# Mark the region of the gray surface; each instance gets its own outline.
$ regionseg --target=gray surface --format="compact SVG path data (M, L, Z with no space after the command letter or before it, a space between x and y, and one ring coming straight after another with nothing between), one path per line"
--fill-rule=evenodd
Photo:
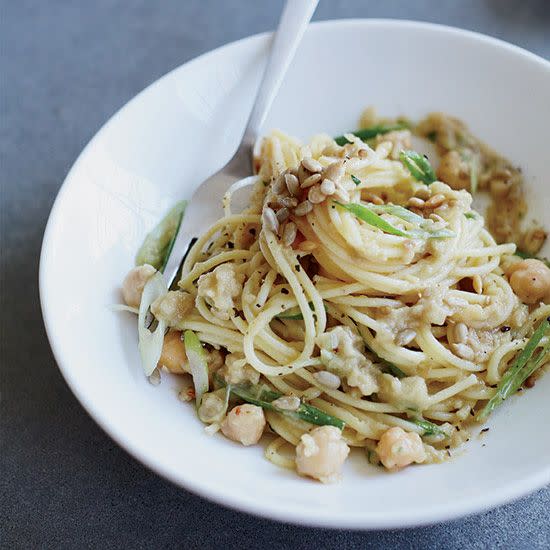
M38 299L37 265L43 229L54 197L75 157L108 116L149 83L176 66L209 49L250 34L274 28L282 1L96 1L86 2L1 0L1 93L0 140L1 162L1 289L2 293L0 419L0 546L7 548L75 548L86 547L119 548L189 547L264 548L360 548L393 546L407 548L550 548L550 490L546 488L529 497L477 517L421 529L375 533L333 532L278 524L221 508L175 487L148 471L115 445L86 414L65 385L55 365L43 329ZM441 22L484 32L515 43L550 58L550 8L548 0L350 1L322 1L315 19L351 17L397 17Z

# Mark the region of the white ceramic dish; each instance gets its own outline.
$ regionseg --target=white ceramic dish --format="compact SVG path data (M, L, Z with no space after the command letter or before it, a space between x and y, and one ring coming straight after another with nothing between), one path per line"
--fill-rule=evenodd
M67 383L89 413L121 446L150 468L179 485L222 504L283 521L341 528L385 528L426 524L477 512L516 498L550 482L550 434L541 420L550 416L550 375L521 398L514 398L490 419L491 430L481 439L473 438L466 453L442 465L409 468L395 475L370 466L360 453L347 462L342 484L325 486L296 476L264 460L261 447L242 448L219 436L207 437L192 408L176 399L174 379L153 388L141 373L136 344L135 317L111 311L107 305L120 301L118 288L144 235L175 200L191 195L191 188L223 164L236 144L248 113L265 57L268 35L259 35L222 47L182 66L160 79L132 100L105 125L79 157L58 195L45 233L40 268L40 292L46 328L56 358ZM308 30L265 127L278 127L304 138L320 130L335 134L354 128L361 109L368 104L376 105L382 114L418 117L434 109L452 113L466 121L477 135L523 167L532 192L534 213L550 227L550 216L543 206L550 198L546 155L541 145L547 140L550 63L498 40L451 28L411 22L383 20L350 20L315 24Z

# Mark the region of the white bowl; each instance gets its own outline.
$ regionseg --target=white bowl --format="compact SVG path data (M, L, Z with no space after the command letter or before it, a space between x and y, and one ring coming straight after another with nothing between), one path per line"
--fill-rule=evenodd
M45 234L40 264L40 290L44 319L53 351L66 381L85 408L112 438L148 467L177 484L222 504L279 520L312 525L346 528L386 528L425 524L469 514L509 501L550 482L550 433L545 424L550 414L550 375L520 398L511 399L490 420L491 430L482 438L473 438L466 453L444 464L409 468L394 475L368 465L360 452L346 463L343 482L329 487L296 476L264 460L261 447L243 448L219 436L207 437L191 406L178 401L173 378L154 388L143 376L136 347L136 321L132 315L110 311L109 305L120 301L118 289L146 232L174 201L190 195L194 186L226 162L238 140L258 84L268 45L269 35L259 35L222 47L180 67L154 83L120 110L98 133L76 161L57 198ZM476 134L523 168L536 200L530 201L534 211L550 227L550 216L543 206L550 199L546 154L542 145L547 141L550 64L521 49L474 33L422 23L385 20L350 20L315 24L308 30L270 115L265 128L277 127L304 138L322 130L334 135L355 128L360 111L371 103L383 114L419 117L434 109L452 113L467 122Z

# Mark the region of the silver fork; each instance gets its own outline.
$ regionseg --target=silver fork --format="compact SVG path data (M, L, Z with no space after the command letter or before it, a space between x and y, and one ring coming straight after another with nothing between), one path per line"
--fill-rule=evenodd
M252 156L253 148L263 123L301 40L304 32L318 4L318 0L287 0L285 7L272 43L268 61L242 140L234 155L224 167L205 181L197 188L188 204L176 238L164 270L165 280L170 288L180 268L182 262L193 240L221 217L221 209L215 208L220 202L226 190L236 181L252 174Z

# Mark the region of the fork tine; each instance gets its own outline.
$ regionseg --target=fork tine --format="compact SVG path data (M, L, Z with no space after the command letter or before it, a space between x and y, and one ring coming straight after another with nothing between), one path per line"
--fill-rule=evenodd
M169 289L171 289L176 281L178 273L193 244L197 241L197 238L185 231L182 223L175 240L164 271L165 280Z

